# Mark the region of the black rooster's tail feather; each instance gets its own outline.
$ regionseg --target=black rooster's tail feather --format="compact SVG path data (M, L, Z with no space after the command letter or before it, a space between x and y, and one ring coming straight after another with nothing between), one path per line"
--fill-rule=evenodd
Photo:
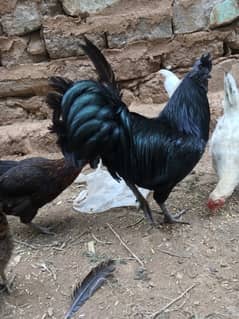
M99 82L109 85L110 84L114 89L115 93L117 92L120 97L120 89L119 85L116 81L115 79L115 75L111 67L111 66L106 59L99 49L90 41L88 39L85 35L83 38L84 38L85 44L81 46L86 55L88 56L94 65L96 69L97 73L99 77Z
M64 95L67 91L73 84L73 82L67 79L66 79L59 77L51 77L49 80L49 86L54 89L55 92L52 92L48 93L46 100L47 103L52 110L53 111L52 116L52 124L49 128L50 132L55 133L56 133L58 138L57 143L61 148L64 154L64 147L66 136L66 128L64 123L62 119L62 112L61 107L62 99Z
M59 77L54 77L50 79L50 86L56 91L53 93L48 93L47 102L53 110L52 125L50 130L58 135L58 143L65 157L71 159L72 162L76 164L80 161L86 161L94 164L101 157L112 152L120 145L121 149L124 149L124 154L127 154L132 140L130 120L130 113L127 107L121 99L120 92L117 86L112 68L98 48L93 45L86 37L83 48L95 66L99 75L99 81L87 80L78 81L74 83ZM127 160L126 158L121 165L126 166Z
M63 95L73 84L74 82L68 79L67 79L57 76L53 77L50 77L49 81L49 85L59 93Z

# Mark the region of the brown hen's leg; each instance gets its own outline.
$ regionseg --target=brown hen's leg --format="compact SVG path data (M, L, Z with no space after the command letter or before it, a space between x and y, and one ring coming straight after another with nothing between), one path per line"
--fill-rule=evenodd
M55 233L50 230L51 228L44 227L36 224L32 222L26 224L28 225L33 229L42 234L49 235L55 235Z
M7 283L7 279L3 270L0 274L0 275L2 279L2 283L0 285L0 292L2 292L7 291L5 292L10 293L10 290Z
M140 205L140 207L143 211L146 219L150 225L154 225L154 221L152 215L151 210L148 204L148 203L139 191L135 185L130 183L126 181L126 183L133 193L138 201Z
M190 223L182 221L179 219L185 212L186 214L186 210L184 210L180 212L175 215L172 215L168 210L166 207L167 206L163 203L164 204L159 204L160 207L164 215L164 223L171 223L169 224L178 223L185 224L189 225Z
M12 275L14 276L8 280L7 279L5 275L5 273L1 273L0 275L2 279L2 283L0 285L0 292L7 292L9 294L11 293L11 289L14 281L16 277L16 275Z

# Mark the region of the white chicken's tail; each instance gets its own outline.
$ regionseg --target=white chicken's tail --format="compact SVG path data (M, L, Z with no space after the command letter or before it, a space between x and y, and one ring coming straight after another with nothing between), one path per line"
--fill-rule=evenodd
M173 94L176 89L180 83L181 81L174 73L166 69L162 69L158 72L165 78L164 82L164 86L167 93L169 97L170 98Z
M239 91L237 86L236 81L233 76L229 73L226 73L224 77L224 111L226 112L231 109L238 109L239 111Z

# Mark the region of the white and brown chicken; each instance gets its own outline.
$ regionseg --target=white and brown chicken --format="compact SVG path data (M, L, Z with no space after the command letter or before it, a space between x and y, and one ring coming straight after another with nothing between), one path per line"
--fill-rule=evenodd
M234 190L239 183L239 91L234 77L230 73L226 73L224 79L224 115L219 119L215 129L212 135L210 146L213 161L213 165L218 177L218 182L215 189L210 193L208 201L208 208L213 211L223 206L227 198L231 196Z

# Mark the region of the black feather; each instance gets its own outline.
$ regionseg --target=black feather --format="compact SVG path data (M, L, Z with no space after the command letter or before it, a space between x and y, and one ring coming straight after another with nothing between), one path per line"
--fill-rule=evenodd
M49 92L46 99L46 103L50 106L50 108L54 110L54 109L58 109L58 106L61 104L62 96L60 93L53 92Z
M64 78L64 79L60 77L56 76L54 77L50 77L49 79L49 83L50 87L54 88L58 93L64 94L69 88L69 87L73 85L73 81Z
M84 37L85 45L81 45L82 49L91 60L93 63L96 69L97 73L99 77L99 81L104 84L109 85L110 84L118 93L119 96L120 94L120 88L118 83L116 82L114 73L110 65L104 56L96 46L90 41L88 39L85 35Z
M113 260L110 259L107 261L102 262L90 271L89 273L82 282L76 286L73 292L72 300L72 304L70 308L65 317L65 319L70 319L80 308L94 293L97 289L101 287L106 280L106 276L107 278L115 269L115 264Z

